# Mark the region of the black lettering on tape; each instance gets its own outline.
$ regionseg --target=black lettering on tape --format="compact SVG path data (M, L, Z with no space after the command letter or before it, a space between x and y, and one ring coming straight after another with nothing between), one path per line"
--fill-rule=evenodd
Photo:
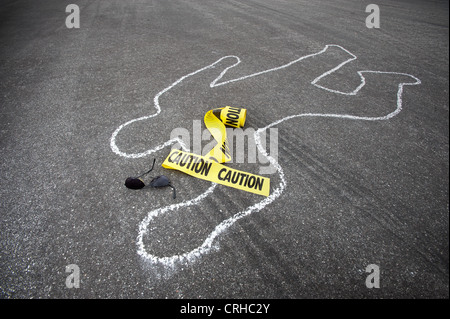
M180 152L176 153L178 152L174 152L169 156L168 161L172 163L175 161L171 158L175 155L178 155L179 153Z
M221 175L222 173L227 171L226 168L222 168L219 172L218 174L218 178L219 180L223 180L223 177Z

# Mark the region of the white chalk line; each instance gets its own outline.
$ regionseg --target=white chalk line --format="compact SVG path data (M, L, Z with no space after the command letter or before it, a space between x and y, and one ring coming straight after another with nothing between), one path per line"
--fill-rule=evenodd
M112 151L121 156L129 158L137 158L146 156L178 141L183 148L185 148L181 140L173 139L168 141L144 152L128 154L120 151L116 144L116 137L123 128L135 122L155 117L162 111L158 101L162 95L186 79L203 71L212 68L225 59L230 58L237 59L234 64L225 68L210 84L212 88L243 80L283 69L303 60L322 54L332 47L336 47L349 54L350 58L314 79L311 84L319 88L333 93L347 95L356 95L366 84L364 73L399 75L411 77L415 82L402 82L398 85L396 109L387 115L376 117L357 116L348 114L318 113L303 113L285 117L257 130L254 135L257 148L270 162L276 169L280 178L280 183L271 193L268 197L225 220L216 226L200 246L186 253L165 257L156 256L147 252L143 239L148 232L148 225L159 215L185 207L196 205L212 193L217 185L213 183L204 193L193 199L156 209L148 213L147 217L140 223L137 240L138 254L152 263L159 264L172 268L175 264L187 262L191 263L214 248L215 239L238 220L262 209L271 203L283 193L287 185L283 169L275 159L269 155L263 147L260 138L261 133L274 126L291 119L303 117L323 117L356 120L374 121L387 120L399 114L402 109L402 96L404 86L422 84L419 79L407 73L376 71L367 70L357 72L361 82L352 92L344 92L328 88L317 84L321 79L335 72L347 64L357 59L356 55L338 45L331 44L326 46L319 52L303 56L284 65L248 75L226 81L219 82L228 71L238 65L242 61L236 56L226 56L209 65L197 70L182 77L158 93L154 98L155 113L128 121L117 128L111 138L110 144Z

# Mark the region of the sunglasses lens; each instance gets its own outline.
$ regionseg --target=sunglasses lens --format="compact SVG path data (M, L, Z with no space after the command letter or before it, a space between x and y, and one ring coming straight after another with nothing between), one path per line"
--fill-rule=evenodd
M151 181L151 186L156 187L164 187L169 185L170 183L169 179L166 176L162 175L155 178Z
M140 179L132 177L130 177L126 179L125 184L126 187L132 189L140 189L144 187L145 186L144 182Z

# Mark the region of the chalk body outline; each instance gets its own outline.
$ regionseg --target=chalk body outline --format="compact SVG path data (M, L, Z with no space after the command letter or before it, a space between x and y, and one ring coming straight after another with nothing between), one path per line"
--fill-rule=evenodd
M182 148L186 150L184 143L178 138L171 139L155 147L143 152L130 154L120 151L116 144L116 138L120 131L127 126L138 121L146 120L155 117L162 112L159 102L159 97L190 77L214 67L225 59L231 58L236 59L235 63L225 68L210 84L210 88L214 88L287 68L292 65L307 59L325 53L330 47L336 47L347 53L351 57L315 78L310 84L316 87L332 93L351 96L356 94L366 85L365 73L400 75L410 77L415 82L399 82L397 93L397 101L395 110L383 116L375 116L371 117L346 114L322 113L302 113L288 116L276 121L256 130L254 134L256 144L259 150L276 169L281 181L269 196L218 224L200 246L183 254L164 257L155 256L146 251L143 239L147 233L150 222L160 215L185 207L197 204L211 194L217 185L213 183L204 193L192 199L179 203L166 206L150 211L146 217L140 222L137 239L138 254L150 262L172 268L177 263L193 262L204 254L208 253L215 247L214 243L216 238L237 221L253 213L261 210L281 195L287 186L284 172L278 161L269 155L262 146L260 139L261 133L274 126L291 119L303 117L322 117L370 121L379 121L391 119L402 111L402 98L404 86L420 85L421 81L416 77L406 73L368 70L356 71L360 78L360 83L353 91L345 92L331 89L319 84L320 80L335 72L347 64L357 59L355 55L343 47L335 44L327 44L323 49L317 52L303 56L283 65L222 82L219 82L227 72L241 63L240 58L233 55L225 56L212 63L193 72L186 74L155 95L153 101L156 112L150 115L139 117L126 122L118 127L111 136L110 145L113 152L120 156L128 158L139 158L149 155L175 143L179 143Z

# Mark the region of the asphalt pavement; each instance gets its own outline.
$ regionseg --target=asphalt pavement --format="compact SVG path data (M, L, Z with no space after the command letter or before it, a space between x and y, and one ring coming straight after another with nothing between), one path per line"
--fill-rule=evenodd
M73 0L79 9L79 28L68 28L76 11L65 12L70 2L51 0L41 1L1 0L0 13L0 298L239 298L307 299L312 298L449 298L449 1L378 1L380 28L366 27L368 1L180 0ZM271 178L271 194L266 197L202 180L161 166L173 145L168 141L182 133L187 141L204 149L213 144L202 120L207 110L227 106L247 108L246 143L229 167ZM174 200L171 188L126 189L124 180L148 170L155 157L156 164L151 176L166 175L178 191ZM269 159L257 149L266 143ZM268 133L262 144L258 133Z

